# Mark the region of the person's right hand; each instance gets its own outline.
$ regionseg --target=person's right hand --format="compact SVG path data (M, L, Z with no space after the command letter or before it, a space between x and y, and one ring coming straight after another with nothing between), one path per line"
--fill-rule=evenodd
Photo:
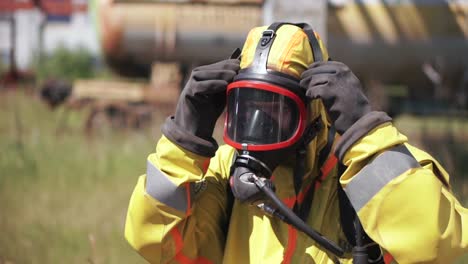
M240 69L240 61L237 59L228 59L212 64L198 67L193 70L189 79L182 92L177 105L175 116L168 118L163 127L163 134L175 143L195 153L205 156L213 156L218 146L216 142L212 137L213 131L217 120L223 111L226 104L226 88Z

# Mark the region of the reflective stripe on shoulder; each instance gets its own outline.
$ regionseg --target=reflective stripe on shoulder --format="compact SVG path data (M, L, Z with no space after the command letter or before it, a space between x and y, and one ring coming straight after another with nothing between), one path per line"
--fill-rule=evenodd
M361 169L346 186L345 191L355 210L358 211L378 193L382 188L392 180L408 170L414 168L420 167L418 162L404 145L398 145L380 154L373 160Z
M150 195L155 199L171 207L181 211L187 212L189 208L190 192L187 188L191 189L189 185L177 186L169 180L167 176L157 168L148 160L147 163L147 171L146 188L146 192Z

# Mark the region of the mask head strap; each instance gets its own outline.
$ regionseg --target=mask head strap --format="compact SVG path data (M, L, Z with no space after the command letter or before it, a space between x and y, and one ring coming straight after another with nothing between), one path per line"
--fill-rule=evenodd
M267 74L267 66L269 54L273 43L276 37L276 33L279 28L283 25L294 25L302 29L307 36L311 48L313 53L313 61L323 61L323 55L317 38L314 31L310 25L305 23L296 23L298 24L283 22L277 22L272 24L263 32L255 51L255 58L252 66L248 68L249 71L254 73Z
M320 61L324 60L322 51L318 40L313 29L309 24L305 23L294 24L297 26L303 29L303 30L307 36L313 53L313 56L314 62Z

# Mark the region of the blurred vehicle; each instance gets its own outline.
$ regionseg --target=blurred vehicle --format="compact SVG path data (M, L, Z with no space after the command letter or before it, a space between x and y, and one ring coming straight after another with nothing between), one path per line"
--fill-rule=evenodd
M326 41L332 59L342 61L349 65L365 84L372 101L380 108L396 115L409 105L416 106L421 111L436 111L437 107L434 102L445 103L449 108L468 109L468 57L462 54L468 54L468 1L418 0L394 1L357 1L347 0L309 1L303 0L291 2L286 0L165 0L97 0L97 22L101 43L106 60L111 67L124 76L149 78L153 62L179 62L182 75L187 75L194 66L215 61L228 57L233 49L241 46L249 30L253 27L281 20L296 22L303 21L310 23ZM404 104L402 97L417 103Z

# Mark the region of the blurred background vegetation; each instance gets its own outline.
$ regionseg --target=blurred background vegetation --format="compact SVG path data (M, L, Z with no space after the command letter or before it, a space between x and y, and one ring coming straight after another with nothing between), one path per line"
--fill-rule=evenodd
M142 263L141 259L125 242L123 236L123 224L129 198L139 173L145 172L145 156L153 150L160 131L155 127L148 127L141 130L116 131L109 125L104 124L91 135L85 135L83 125L90 109L75 111L60 107L53 111L41 100L38 89L19 87L14 90L1 90L0 103L0 197L1 210L0 219L0 263ZM70 81L79 78L88 78L107 74L96 70L95 62L86 50L71 51L61 47L47 58L38 70L38 84L43 80L60 77ZM155 126L159 121L155 118Z
M2 233L0 240L0 263L37 263L137 263L141 261L127 245L123 237L123 226L126 206L138 174L145 171L145 156L154 149L154 142L159 134L146 131L113 133L110 128L91 138L84 137L82 131L84 112L67 112L62 109L52 112L36 97L23 93L11 93L1 97L0 128L0 147L2 154L0 160L0 203L2 207L0 221L0 229Z
M38 57L36 64L37 66L35 70L37 80L40 82L50 78L60 78L68 81L72 81L79 78L91 78L96 77L97 73L96 60L92 53L82 47L79 48L73 51L64 46L60 46L51 53L53 54L42 54L40 60Z
M65 81L72 82L78 79L89 79L93 78L106 79L115 78L117 77L109 68L105 66L102 60L85 47L80 47L73 49L60 44L56 49L49 53L34 57L33 65L35 65L33 69L35 76L35 81L38 86L47 80L52 79L60 79Z

